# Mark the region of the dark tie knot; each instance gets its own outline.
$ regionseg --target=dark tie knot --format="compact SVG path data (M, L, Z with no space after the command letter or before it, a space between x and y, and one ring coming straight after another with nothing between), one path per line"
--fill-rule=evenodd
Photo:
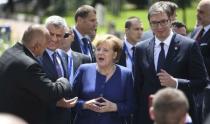
M134 46L131 48L133 52L135 50L135 46Z
M161 42L160 45L162 50L164 47L164 43Z
M54 59L55 58L56 58L58 54L59 53L55 51L52 55Z
M84 37L83 39L82 37L82 40L84 44L88 44L88 39Z

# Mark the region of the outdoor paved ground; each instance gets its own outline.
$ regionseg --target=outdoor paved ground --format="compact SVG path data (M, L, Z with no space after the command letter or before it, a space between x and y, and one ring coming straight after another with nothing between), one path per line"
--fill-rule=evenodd
M13 43L17 41L20 41L22 37L23 33L28 26L32 24L31 22L18 21L16 20L6 19L0 18L0 26L5 25L7 25L11 27L11 42L13 42Z

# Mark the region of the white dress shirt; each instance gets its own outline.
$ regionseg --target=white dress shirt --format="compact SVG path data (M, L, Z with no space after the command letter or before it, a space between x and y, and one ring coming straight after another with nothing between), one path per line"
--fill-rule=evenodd
M132 49L134 46L128 42L126 38L125 37L125 42L124 40L127 50L126 52L125 50L126 58L126 67L130 69L132 72L132 59L133 58L129 58L128 54L132 57L133 57L133 49ZM128 52L129 53L127 53L127 52Z
M173 33L171 29L170 34L164 41L160 41L155 35L155 39L154 54L154 60L155 68L157 71L157 66L158 62L159 54L161 50L160 42L161 44L161 42L164 43L165 59L167 56L167 55L171 41L174 33ZM176 83L176 88L178 88L178 81L175 77Z
M62 76L64 77L64 71L61 60L57 55L56 58L58 62L59 66L61 69ZM46 51L50 57L51 60L54 65L53 57L52 56L55 51L54 51L47 49L46 50Z

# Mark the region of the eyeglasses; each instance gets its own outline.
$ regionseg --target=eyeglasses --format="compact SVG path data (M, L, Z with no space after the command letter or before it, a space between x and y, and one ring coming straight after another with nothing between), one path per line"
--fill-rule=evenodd
M70 34L71 36L73 34L73 30L68 31L70 32L65 32L63 37L66 38L68 38Z
M159 21L151 21L150 23L151 27L158 27L158 25L162 26L166 26L168 24L169 20L163 20Z

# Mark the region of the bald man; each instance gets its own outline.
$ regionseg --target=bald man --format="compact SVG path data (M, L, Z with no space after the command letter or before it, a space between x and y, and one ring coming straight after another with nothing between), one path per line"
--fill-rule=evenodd
M58 105L69 108L75 105L70 103L69 104L68 100L63 99L66 103L59 100L66 96L71 92L70 88L69 83L67 79L61 78L54 82L49 79L43 71L36 58L36 57L41 56L47 45L49 38L49 33L47 29L39 25L32 25L25 31L22 39L21 43L16 43L13 47L6 50L0 58L0 100L1 98L0 107L0 112L9 113L16 115L22 118L31 124L46 124L46 107L51 103L55 104L59 99Z
M201 0L198 5L197 8L197 19L199 23L202 27L201 31L199 32L196 38L196 42L200 45L201 52L203 56L205 65L208 73L208 76L210 76L210 42L210 8L210 0ZM204 115L203 119L205 119L210 112L210 105L209 107L210 101L210 84L205 90L204 94L203 115ZM202 95L201 93L201 97L202 99ZM203 100L198 100L201 101Z
M28 124L26 121L21 118L11 114L1 113L0 114L0 124Z

